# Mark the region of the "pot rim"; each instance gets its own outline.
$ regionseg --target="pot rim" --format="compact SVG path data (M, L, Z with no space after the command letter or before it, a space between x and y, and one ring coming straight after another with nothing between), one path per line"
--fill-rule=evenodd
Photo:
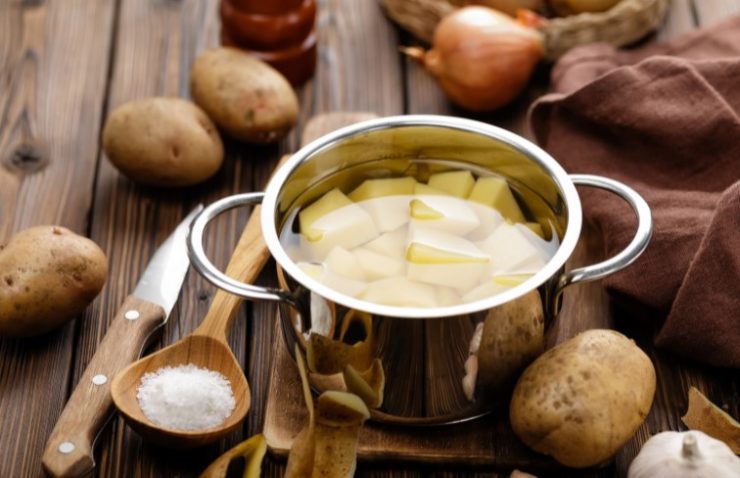
M582 226L582 216L581 203L574 184L559 163L542 149L519 135L495 126L473 120L441 115L402 115L369 120L336 130L313 141L299 150L281 167L275 172L266 189L262 204L261 221L264 240L277 263L286 273L308 289L333 302L349 308L377 315L400 318L421 319L451 317L483 311L516 299L535 289L557 274L575 249ZM496 139L514 148L544 168L551 176L561 191L567 210L567 222L563 239L555 254L546 265L531 277L519 285L490 297L473 302L449 306L429 308L390 306L365 301L345 295L326 286L303 271L289 257L280 242L275 220L279 193L288 178L301 163L309 157L352 137L370 132L401 127L436 127L471 132Z

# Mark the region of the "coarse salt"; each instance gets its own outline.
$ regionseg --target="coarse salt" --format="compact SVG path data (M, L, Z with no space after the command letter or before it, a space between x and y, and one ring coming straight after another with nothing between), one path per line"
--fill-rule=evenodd
M163 427L182 430L199 430L211 428L221 424L230 416L235 406L235 400L229 380L220 373L191 364L172 367L167 366L143 375L137 393L137 398L142 411L149 420Z

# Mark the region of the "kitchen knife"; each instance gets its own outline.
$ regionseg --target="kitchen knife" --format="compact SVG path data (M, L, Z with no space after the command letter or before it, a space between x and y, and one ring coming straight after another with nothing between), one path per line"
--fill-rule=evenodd
M133 293L124 300L60 416L47 442L42 459L43 469L52 477L68 477L79 476L89 473L95 466L92 448L99 432L107 420L112 404L110 382L115 374L139 358L154 330L165 324L179 295L189 264L186 242L186 238L191 220L204 206L198 205L176 228L154 254Z

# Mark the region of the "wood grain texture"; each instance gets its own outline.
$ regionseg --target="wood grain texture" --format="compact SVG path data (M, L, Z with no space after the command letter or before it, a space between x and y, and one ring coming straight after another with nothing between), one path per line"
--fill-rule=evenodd
M97 159L97 139L106 86L115 0L102 0L90 3L85 0L55 1L23 1L1 0L0 5L0 243L4 243L13 233L32 225L59 224L85 236L88 232L88 223ZM15 477L37 476L41 474L40 458L44 444L64 404L70 379L74 350L73 341L76 328L96 318L97 301L78 320L44 336L27 340L0 340L0 458L0 476Z
M0 0L0 242L27 225L56 222L81 233L89 232L110 257L110 280L100 297L77 322L47 336L21 341L0 340L0 477L41 477L40 453L72 385L78 381L124 298L131 290L157 244L165 238L197 201L209 202L229 194L262 189L280 154L297 149L306 120L319 113L342 110L375 112L379 114L420 113L471 115L451 107L425 72L401 57L395 47L407 40L383 16L374 0L319 0L319 52L316 78L298 91L301 104L300 122L292 135L278 146L256 147L226 140L227 157L222 171L206 184L186 190L160 191L137 187L118 175L103 156L96 156L100 120L110 109L130 99L153 95L188 96L187 78L190 64L199 51L217 43L218 25L215 0L64 0ZM103 433L96 452L98 477L196 477L211 461L243 437L261 431L275 335L275 306L261 301L241 308L233 325L230 343L254 390L251 412L241 431L215 445L187 453L166 450L145 443L118 419ZM740 385L735 372L705 368L651 348L655 324L636 323L628 312L609 306L614 326L635 338L654 360L659 379L654 408L635 439L604 469L579 473L584 477L623 477L638 447L650 434L663 429L683 429L679 419L686 406L685 390L693 384L736 418L740 415ZM738 0L674 0L658 39L664 41L695 27L720 21L740 8ZM208 311L215 289L195 274L189 274L182 297L164 331L163 346L192 331ZM507 471L492 475L490 466L476 471L467 466L446 467L385 463L360 463L358 477L458 477L509 476ZM224 216L210 228L207 251L217 265L224 267L250 213L241 209ZM541 68L517 104L496 114L473 116L527 135L525 113L531 99L547 89L548 68ZM581 292L574 287L567 295L565 307L584 308L584 315L599 310L576 300ZM281 477L284 467L280 459L268 459L262 476ZM273 267L269 265L257 281L274 286ZM542 473L539 477L572 476L567 470ZM570 321L570 332L560 328L563 338L583 326ZM13 164L24 165L21 173Z
M116 374L138 358L146 341L154 330L163 323L165 312L160 306L130 295L121 306L99 347L74 389L47 442L42 461L47 474L57 477L72 477L81 475L93 469L94 463L92 444L100 429L112 412L111 381ZM71 443L75 448L70 452L64 453L59 450L62 443ZM133 320L126 316L132 311L138 314ZM97 381L101 376L105 380L101 383Z

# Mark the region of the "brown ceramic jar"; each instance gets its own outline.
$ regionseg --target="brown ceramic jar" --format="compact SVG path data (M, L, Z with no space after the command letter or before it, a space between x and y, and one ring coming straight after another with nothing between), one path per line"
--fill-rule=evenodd
M220 11L222 23L221 36L221 44L237 47L251 52L280 71L294 85L302 83L312 75L315 68L316 56L316 37L314 25L316 14L316 0L272 0L268 2L261 0L222 0Z

